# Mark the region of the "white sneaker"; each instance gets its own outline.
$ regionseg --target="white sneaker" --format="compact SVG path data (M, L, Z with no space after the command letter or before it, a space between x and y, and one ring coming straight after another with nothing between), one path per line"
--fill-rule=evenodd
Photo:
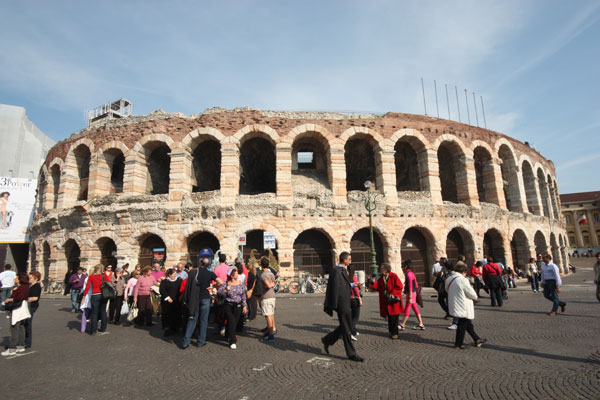
M351 340L356 341L358 340L356 336L352 335L351 336Z
M355 336L359 336L361 334L358 332L356 332Z
M234 350L237 348L236 344L234 343L230 345L230 348Z
M449 330L457 330L457 325L455 324L453 324L449 326L446 328Z
M16 349L12 348L9 348L4 351L5 352L0 353L3 356L15 355L16 353Z
M16 348L16 352L19 353L25 352L25 347L23 346L17 346Z

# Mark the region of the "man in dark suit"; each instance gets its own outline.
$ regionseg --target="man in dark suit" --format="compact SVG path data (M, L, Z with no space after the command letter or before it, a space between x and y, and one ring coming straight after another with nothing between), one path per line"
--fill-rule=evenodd
M364 359L357 355L351 339L352 328L351 317L351 284L347 270L348 265L351 263L351 255L347 252L342 252L339 257L340 263L331 271L327 287L324 306L324 311L332 317L334 311L338 312L339 326L333 331L325 336L321 339L326 353L329 354L329 347L333 345L341 336L344 343L345 350L349 359L353 361L362 362Z

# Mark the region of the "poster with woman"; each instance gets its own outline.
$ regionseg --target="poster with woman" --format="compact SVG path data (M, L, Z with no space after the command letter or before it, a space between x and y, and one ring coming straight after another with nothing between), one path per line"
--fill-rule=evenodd
M25 243L29 241L29 228L32 222L34 210L37 182L38 181L34 179L12 178L8 177L0 177L0 243Z

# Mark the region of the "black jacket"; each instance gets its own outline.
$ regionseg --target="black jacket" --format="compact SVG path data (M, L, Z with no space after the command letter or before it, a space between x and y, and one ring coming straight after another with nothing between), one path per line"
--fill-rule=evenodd
M331 270L327 288L324 305L324 311L331 316L334 310L340 313L351 313L351 283L346 268L339 266L337 266Z

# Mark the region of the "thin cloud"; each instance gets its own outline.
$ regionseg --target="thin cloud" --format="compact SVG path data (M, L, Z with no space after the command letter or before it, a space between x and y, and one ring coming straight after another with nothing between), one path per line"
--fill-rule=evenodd
M600 159L600 153L596 153L594 154L590 154L586 156L582 156L572 161L567 162L559 165L557 166L557 170L561 172L583 164L586 164L593 161Z

